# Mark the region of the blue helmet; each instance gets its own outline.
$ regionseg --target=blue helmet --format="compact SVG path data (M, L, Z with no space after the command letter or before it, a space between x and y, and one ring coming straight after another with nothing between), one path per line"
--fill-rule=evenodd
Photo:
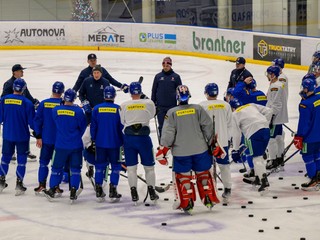
M130 94L135 95L137 95L142 93L142 88L140 83L138 82L132 82L129 87L129 90Z
M250 89L255 89L257 85L255 80L253 78L251 82L251 83L246 85L247 88Z
M307 78L303 80L301 85L303 89L307 89L308 91L309 92L314 91L316 87L316 81L314 79L310 78Z
M272 74L273 73L277 78L280 74L280 68L277 66L271 66L269 67L268 67L266 72L268 73L266 74Z
M64 101L69 102L74 102L75 98L76 100L77 95L75 91L72 89L70 88L66 90L64 94L64 98L63 96Z
M232 108L236 109L244 104L241 103L243 102L240 102L237 98L233 98L229 103Z
M17 78L13 83L13 90L17 92L23 92L26 88L27 86L25 80L21 78Z
M63 83L59 81L57 81L53 84L52 88L52 92L54 93L61 94L64 92L65 87Z
M219 91L218 85L214 83L208 83L205 87L204 93L211 97L214 97L218 95Z
M187 102L191 96L189 90L189 88L185 85L179 85L176 90L176 97L177 101L182 102Z
M316 77L313 73L309 73L305 75L302 79L302 81L309 78L314 79L312 80L316 81Z
M116 96L116 91L114 87L112 86L106 86L104 90L104 98L107 99L114 99Z
M232 95L233 97L234 88L228 88L227 91L227 95Z
M282 70L284 68L285 64L284 60L281 58L276 58L278 59L274 59L272 63L274 66L277 66L281 68Z
M320 50L316 51L315 51L313 55L314 58L316 58L320 59Z

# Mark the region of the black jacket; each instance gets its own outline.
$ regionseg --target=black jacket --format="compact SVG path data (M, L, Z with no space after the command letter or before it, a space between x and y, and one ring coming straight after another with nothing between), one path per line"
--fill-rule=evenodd
M227 88L231 88L235 87L236 83L239 81L243 81L248 77L253 77L251 73L245 68L241 69L234 69L231 73L229 83Z

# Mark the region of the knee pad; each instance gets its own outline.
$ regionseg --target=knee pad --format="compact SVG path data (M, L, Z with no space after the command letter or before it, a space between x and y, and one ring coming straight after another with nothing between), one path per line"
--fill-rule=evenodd
M205 196L208 195L208 196L213 203L218 203L220 202L217 196L214 180L213 179L211 174L208 170L206 171L196 173L196 177L198 190L202 202L205 200Z

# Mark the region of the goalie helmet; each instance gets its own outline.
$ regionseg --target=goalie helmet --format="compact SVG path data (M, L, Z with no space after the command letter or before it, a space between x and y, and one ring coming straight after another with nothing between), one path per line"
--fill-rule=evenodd
M270 74L274 74L277 78L280 74L280 68L277 66L270 66L269 68L268 66L266 73L272 75Z
M116 96L116 91L114 87L112 86L106 86L104 90L104 98L107 99L114 99Z
M69 102L74 102L75 98L76 100L77 95L75 91L72 89L70 88L66 90L64 94L64 101Z
M142 93L142 88L140 83L138 82L132 82L129 87L129 91L131 95L138 95Z
M255 80L253 78L252 80L247 86L247 88L251 90L256 88L257 85Z
M52 92L54 93L61 94L64 92L65 87L63 83L59 81L57 81L53 84L52 88Z
M205 86L205 89L204 93L211 97L214 97L218 95L219 91L218 85L214 83L209 83Z
M176 90L176 98L178 102L187 102L191 96L189 90L189 88L185 85L179 85Z
M241 106L243 105L237 98L233 98L229 103L232 108L236 109Z
M17 92L24 92L24 90L25 90L27 86L25 80L21 78L17 78L13 83L13 90Z
M282 70L284 68L285 64L284 60L281 58L276 58L278 59L274 59L272 62L273 66L277 66L281 68Z

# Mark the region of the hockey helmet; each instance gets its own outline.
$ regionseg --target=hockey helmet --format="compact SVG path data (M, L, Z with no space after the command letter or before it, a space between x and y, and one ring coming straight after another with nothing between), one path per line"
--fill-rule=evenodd
M104 98L107 99L114 99L116 96L116 91L114 87L112 86L106 86L104 90Z
M75 98L76 100L77 95L75 91L72 89L70 88L66 90L64 94L64 101L69 102L74 102Z
M301 86L302 89L307 89L308 91L309 92L314 91L316 87L316 81L313 79L311 78L307 78L303 80Z
M302 81L306 79L310 78L316 81L316 77L313 73L309 73L305 75L302 79Z
M17 78L13 83L13 90L17 92L24 92L24 90L25 90L27 86L25 80L21 78Z
M247 83L247 88L250 89L255 89L257 85L255 80L253 78L252 80L248 85Z
M280 74L280 68L277 66L270 66L269 68L268 66L266 73L272 75L270 74L274 74L277 78Z
M204 93L211 97L214 97L218 95L219 91L218 85L214 83L208 83L205 87Z
M189 89L186 85L179 85L176 90L176 97L177 101L182 102L187 102L190 97L191 97Z
M129 86L129 91L131 95L138 95L142 93L142 88L140 83L138 82L132 82Z
M232 108L236 109L244 104L241 103L243 102L240 102L237 98L233 98L229 103Z
M65 87L63 83L64 82L57 81L53 84L52 88L52 92L54 93L61 94L64 92Z
M228 88L227 91L227 95L232 95L233 97L234 89L235 88Z
M273 66L277 66L281 68L282 70L284 68L285 64L284 60L281 58L277 58L272 61Z

